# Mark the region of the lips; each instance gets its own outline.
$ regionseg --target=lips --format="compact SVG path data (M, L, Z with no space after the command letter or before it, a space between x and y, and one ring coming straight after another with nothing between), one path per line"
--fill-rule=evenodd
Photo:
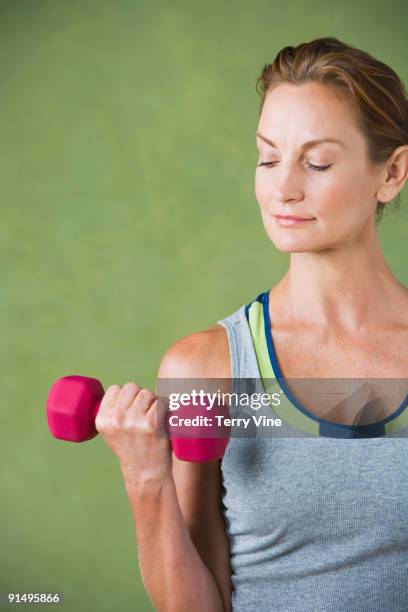
M299 221L303 221L312 220L315 218L306 218L297 216L289 215L273 215L278 219L288 220Z
M290 215L274 215L275 220L277 225L282 227L289 228L299 228L304 227L308 223L312 222L316 218L306 218Z

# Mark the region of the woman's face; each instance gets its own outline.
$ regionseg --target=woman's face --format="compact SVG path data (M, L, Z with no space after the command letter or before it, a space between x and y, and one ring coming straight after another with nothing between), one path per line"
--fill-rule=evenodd
M255 177L255 191L264 225L268 235L279 250L292 252L315 251L338 248L361 238L365 229L374 227L378 175L368 163L365 138L357 127L355 115L349 105L327 86L312 82L296 85L283 82L267 93L258 126L256 139L259 156ZM309 219L289 225L274 215L290 215ZM340 142L322 142L313 146L306 146L307 141L331 138ZM259 166L260 162L270 164Z

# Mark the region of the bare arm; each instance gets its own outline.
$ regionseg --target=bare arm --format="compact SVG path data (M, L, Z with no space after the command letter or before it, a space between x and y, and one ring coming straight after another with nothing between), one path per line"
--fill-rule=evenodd
M141 576L152 603L159 612L230 612L231 587L230 580L229 547L221 510L221 487L219 461L214 461L204 464L180 461L172 454L172 469L164 479L162 471L155 471L153 476L145 475L142 479L132 465L128 469L121 465L127 492L134 518ZM160 364L158 378L209 377L208 362L210 348L216 349L214 334L201 331L178 342L167 351ZM216 335L220 338L219 329Z
M225 525L222 513L220 463L216 461L200 464L180 461L173 455L173 473L180 505L191 538L200 556L214 578L221 596L225 612L231 612L231 596L232 590L229 541L226 534Z
M224 608L219 590L213 576L201 558L191 539L182 514L178 500L174 480L170 478L165 482L154 484L150 483L143 487L127 484L127 490L133 512L137 538L140 569L143 581L153 604L158 612L192 612L223 612Z

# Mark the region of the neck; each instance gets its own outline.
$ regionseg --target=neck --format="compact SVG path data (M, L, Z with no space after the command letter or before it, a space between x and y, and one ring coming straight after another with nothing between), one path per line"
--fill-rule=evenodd
M291 319L308 324L317 325L323 328L334 328L350 332L366 330L395 317L398 306L403 296L406 301L406 289L393 275L384 258L376 230L364 239L360 237L352 243L338 248L317 252L292 253L288 271L278 286L284 310Z

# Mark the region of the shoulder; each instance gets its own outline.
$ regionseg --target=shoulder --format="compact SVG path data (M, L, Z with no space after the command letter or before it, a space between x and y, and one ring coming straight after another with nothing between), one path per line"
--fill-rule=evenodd
M195 332L176 341L166 350L159 365L158 378L231 378L230 356L227 332L224 326L217 324L206 329Z

